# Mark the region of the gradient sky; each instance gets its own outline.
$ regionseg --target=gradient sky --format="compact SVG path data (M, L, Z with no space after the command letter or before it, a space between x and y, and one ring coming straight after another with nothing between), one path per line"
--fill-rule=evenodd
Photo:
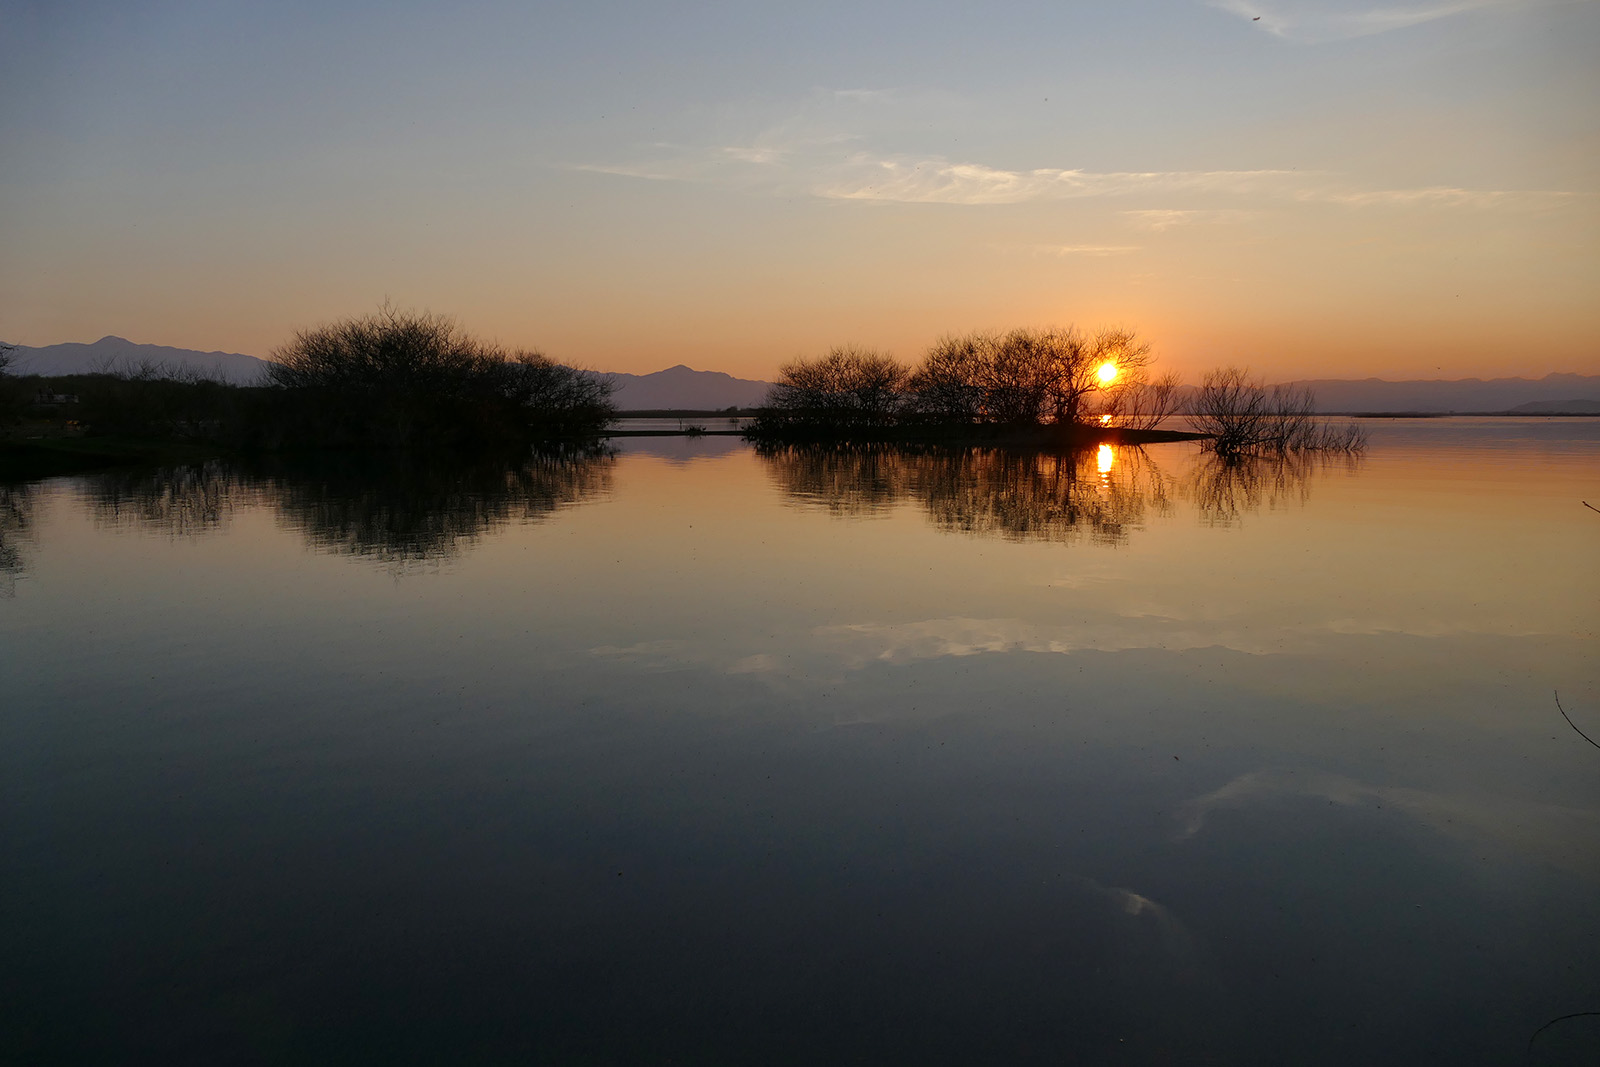
M487 3L0 2L0 339L35 346L118 334L136 341L265 355L297 329L392 302L456 315L474 333L598 369L647 373L675 363L769 378L782 360L845 342L882 347L911 362L941 333L1018 325L1127 324L1151 339L1161 360L1192 378L1217 363L1245 364L1273 378L1535 376L1554 371L1600 372L1600 3L1595 0L1145 0L1047 3Z

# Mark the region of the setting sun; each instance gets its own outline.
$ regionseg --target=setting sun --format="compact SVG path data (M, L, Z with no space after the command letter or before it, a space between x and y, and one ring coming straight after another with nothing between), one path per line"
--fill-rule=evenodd
M1106 362L1099 367L1097 373L1099 381L1103 384L1109 384L1117 378L1118 374L1118 370L1117 365L1113 362Z

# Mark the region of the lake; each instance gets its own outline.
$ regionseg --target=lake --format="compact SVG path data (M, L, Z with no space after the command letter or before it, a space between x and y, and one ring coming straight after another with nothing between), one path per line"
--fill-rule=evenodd
M1473 1064L1595 1062L1600 1018L1555 1018L1600 1010L1600 755L1562 717L1600 741L1600 513L1600 419L1375 419L1365 457L1221 465L1188 442L1059 456L876 450L758 452L734 437L618 439L615 450L501 465L339 463L107 473L0 489L0 1061L24 1063L750 1063Z

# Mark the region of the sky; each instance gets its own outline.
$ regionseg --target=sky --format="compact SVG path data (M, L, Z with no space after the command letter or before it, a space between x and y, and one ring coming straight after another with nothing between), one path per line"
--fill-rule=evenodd
M116 334L140 342L266 356L300 329L373 310L382 301L451 315L481 337L599 370L645 373L676 364L768 379L785 360L855 343L914 362L940 335L1025 326L1130 327L1151 341L1160 363L1192 380L1214 365L1243 365L1273 380L1308 377L1460 378L1600 370L1600 0L1133 0L1043 3L726 3L94 2L0 2L0 340L36 346Z

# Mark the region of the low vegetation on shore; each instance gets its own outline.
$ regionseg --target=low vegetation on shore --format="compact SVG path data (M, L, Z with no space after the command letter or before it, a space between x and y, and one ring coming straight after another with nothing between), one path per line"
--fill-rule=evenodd
M373 449L517 447L598 439L614 417L610 380L529 351L509 351L472 337L447 317L383 307L373 314L305 330L273 353L263 382L249 386L230 385L184 369L153 365L47 379L6 376L6 359L0 353L0 436L11 437L11 450L51 467L83 466L130 457L157 459L198 449L275 452L308 449Z
M615 419L610 380L530 351L512 351L474 338L449 318L382 306L375 313L301 331L273 353L262 381L252 386L229 385L188 370L153 365L49 379L8 376L9 352L0 350L0 471L48 474L118 463L192 459L198 451L274 452L337 449L484 449L598 441ZM1110 435L1132 443L1195 437L1221 457L1310 451L1357 452L1365 446L1365 433L1354 425L1334 426L1317 417L1310 391L1267 387L1238 368L1212 370L1197 389L1182 387L1175 373L1156 374L1149 344L1129 330L1112 328L1086 334L1073 329L1023 329L942 337L914 368L876 350L847 346L787 363L744 433L757 443L866 442L1064 448ZM1189 433L1161 428L1181 407L1188 417Z
M1088 426L1154 431L1173 411L1178 382L1174 375L1152 376L1149 345L1130 331L1109 328L1088 336L1075 330L1017 330L1003 334L977 333L940 339L915 369L877 351L844 346L816 359L797 359L781 367L779 378L751 426L750 435L759 440L965 436L1024 436L1050 426L1059 431Z
M1137 442L1196 436L1220 455L1302 451L1359 451L1365 445L1365 433L1353 426L1334 428L1316 418L1314 397L1307 390L1268 389L1233 367L1209 373L1200 388L1185 394L1175 373L1155 374L1149 344L1125 329L1103 329L1091 335L1074 330L1017 329L1005 334L979 333L941 338L914 368L874 350L842 345L817 358L793 360L780 368L780 375L746 433L750 439L768 444L815 441L943 441L953 443L1067 444L1109 434ZM1185 406L1194 433L1163 431L1159 427Z

